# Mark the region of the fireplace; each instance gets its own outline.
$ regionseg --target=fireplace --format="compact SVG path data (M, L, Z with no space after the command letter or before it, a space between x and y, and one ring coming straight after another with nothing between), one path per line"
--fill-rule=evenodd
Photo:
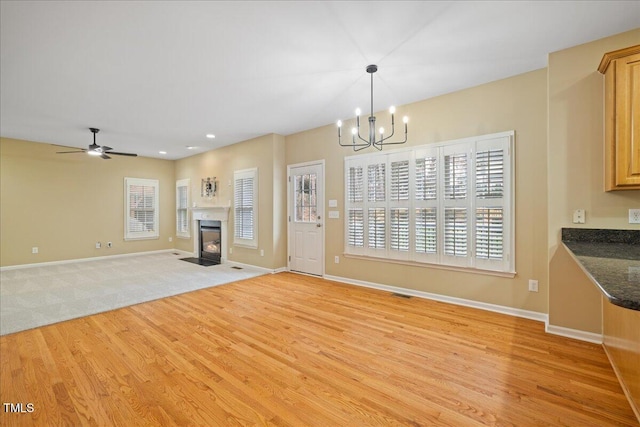
M222 235L221 230L221 221L205 220L199 220L199 230L200 234L199 239L200 243L199 258L211 261L215 264L221 264Z
M193 254L190 262L208 266L225 263L227 259L228 247L229 240L227 235L229 207L223 206L212 206L210 207L196 207L190 208L192 219L192 230L194 231L193 246ZM212 236L209 232L217 232L218 236ZM208 252L218 252L215 256ZM217 251L216 248L210 245L218 245ZM217 228L217 230L211 230L210 228ZM202 226L206 229L201 230Z

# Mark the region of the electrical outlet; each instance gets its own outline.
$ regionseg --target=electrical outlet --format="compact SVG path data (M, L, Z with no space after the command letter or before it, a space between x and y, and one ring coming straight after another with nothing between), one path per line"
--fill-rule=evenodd
M172 242L173 240L172 236L171 238L170 236L168 239L169 242Z
M262 248L260 251L260 256L263 257L264 255L264 251Z
M32 254L38 254L39 252L39 248L37 247L32 247Z
M233 249L231 246L229 249L229 254L232 254L233 253Z
M534 280L530 279L529 282L529 291L532 292L538 292L538 280Z
M574 211L573 216L573 223L576 224L584 224L585 222L585 210L583 209L578 209Z
M95 247L96 249L100 249L101 247L101 242L96 242Z
M629 224L640 224L640 209L629 209Z
M339 264L340 261L339 256L335 256L334 259L334 263Z

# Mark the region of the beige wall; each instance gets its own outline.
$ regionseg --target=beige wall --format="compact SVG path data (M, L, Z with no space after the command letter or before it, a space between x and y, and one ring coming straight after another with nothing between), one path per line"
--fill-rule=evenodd
M576 227L622 229L639 229L640 227L628 224L628 208L640 208L640 191L604 192L604 76L597 72L597 68L604 53L640 43L640 29L550 54L549 58L548 77L549 82L548 191L548 254L550 267L549 324L596 333L601 333L600 294L561 247L560 233L562 227ZM572 224L572 212L576 209L586 209L586 221L584 225Z
M341 219L326 219L326 275L368 281L549 314L550 325L597 333L601 331L600 295L560 245L560 228L571 227L571 211L580 208L587 210L587 228L638 228L627 223L627 209L640 207L640 191L604 193L603 188L603 76L595 71L604 52L640 43L640 30L636 30L550 54L548 68L396 108L399 116L410 116L409 145L418 145L510 130L516 131L516 278L509 278L343 257L343 159L354 152L338 146L335 124L287 136L268 135L176 161L118 158L105 162L78 156L56 156L51 145L1 139L1 266L173 248L193 251L193 239L167 240L175 234L175 179L191 178L191 199L199 205L231 205L233 170L257 167L259 171L259 249L234 247L229 260L274 269L286 266L287 244L286 202L286 165L324 159L326 168L326 199L338 199ZM159 178L161 182L161 239L151 241L123 242L123 177ZM215 175L219 182L219 195L212 200L200 199L200 179ZM114 241L114 248L95 250L95 241ZM528 279L539 279L539 293L528 292ZM231 209L229 236L233 236L233 213ZM31 246L39 246L41 254L31 255ZM341 257L339 265L332 262L336 255Z
M258 171L259 206L258 211L258 249L254 249L232 245L234 211L230 209L228 235L230 240L229 245L233 252L227 256L229 260L271 269L286 267L286 166L284 162L284 136L271 134L176 161L176 179L191 179L191 201L201 207L208 206L233 206L233 171L257 167ZM200 198L201 178L216 176L219 183L218 195L211 200ZM190 239L177 238L176 249L193 252L193 231ZM262 249L265 256L259 255Z
M114 156L107 161L80 154L56 155L60 147L39 143L0 138L0 266L8 266L140 252L174 248L169 240L175 233L175 201L174 162L140 157L134 158ZM158 179L160 183L160 239L124 242L124 177ZM31 254L32 247L39 247L39 254ZM94 244L99 241L103 244L101 249L96 249ZM108 241L114 242L112 248L105 247Z
M338 199L341 219L326 219L326 274L346 278L390 285L544 313L547 309L546 211L547 188L546 181L546 96L547 72L543 69L507 79L397 108L399 118L406 114L410 117L408 145L418 145L510 130L516 130L516 278L508 278L429 268L342 257L344 246L344 223L343 158L355 154L351 149L338 147L336 126L331 125L291 135L286 137L286 160L288 164L324 159L326 163L326 199ZM528 292L528 279L538 279L540 292L535 293ZM332 262L337 254L342 258L339 264ZM385 120L387 113L378 114L380 120ZM344 128L349 129L353 123L346 123Z

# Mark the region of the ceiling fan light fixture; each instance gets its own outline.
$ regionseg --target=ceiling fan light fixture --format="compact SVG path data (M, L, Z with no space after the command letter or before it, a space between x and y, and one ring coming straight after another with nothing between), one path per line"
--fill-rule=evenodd
M101 156L102 154L102 153L96 150L88 150L87 153L88 155L95 156Z
M206 138L210 139L214 139L215 137L215 135L210 133L208 134L206 134Z

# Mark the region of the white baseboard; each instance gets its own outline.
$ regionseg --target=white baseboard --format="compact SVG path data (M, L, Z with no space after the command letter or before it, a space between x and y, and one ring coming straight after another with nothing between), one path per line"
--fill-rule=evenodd
M230 265L239 267L244 268L248 268L260 271L265 273L272 274L278 273L280 272L287 271L285 266L283 267L275 269L271 269L243 263L232 261L227 260L226 263Z
M595 333L582 331L559 326L551 325L547 321L545 325L545 330L547 333L575 339L579 340L593 343L598 344L602 344L603 342L602 334Z
M598 344L602 344L602 335L558 326L550 325L548 321L548 315L544 313L536 312L509 307L486 303L460 298L392 286L341 277L326 275L324 279L360 286L428 299L457 305L485 310L533 320L537 321L544 322L546 333L552 334Z
M59 265L83 262L87 262L118 258L138 256L162 253L175 252L187 256L192 256L192 253L180 250L172 249L164 249L162 250L150 251L122 254L118 254L94 257L46 262L27 264L0 267L0 271L4 271L39 267Z
M486 303L460 298L397 287L335 276L325 275L324 278L330 280L396 293L457 305L485 310L533 320L547 323L548 314L542 313Z

